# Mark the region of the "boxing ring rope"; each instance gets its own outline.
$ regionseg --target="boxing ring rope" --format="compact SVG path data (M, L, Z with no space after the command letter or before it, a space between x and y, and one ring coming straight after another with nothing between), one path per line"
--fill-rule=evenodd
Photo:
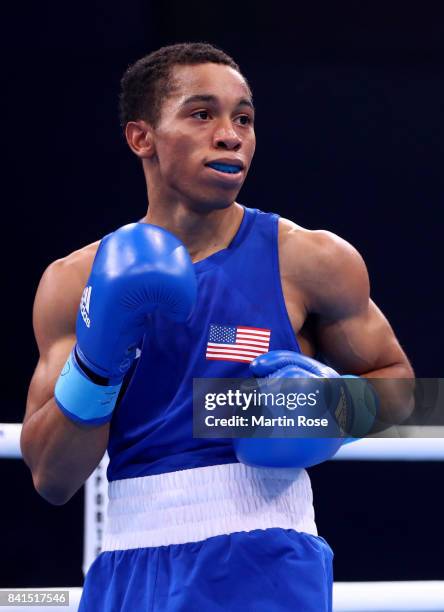
M386 461L390 460L411 461L444 461L444 426L429 427L423 426L419 427L400 426L384 433L388 437L368 438L361 439L340 448L332 460L357 460ZM0 424L0 458L21 458L20 441L21 424Z
M423 581L387 582L335 582L333 589L334 612L444 612L444 581ZM365 461L391 460L404 461L444 461L444 427L421 427L420 431L413 427L399 427L394 431L389 431L385 434L402 437L368 438L343 446L332 460ZM105 456L85 484L84 548L83 571L84 575L92 562L100 551L106 512L107 494L106 470L109 459ZM0 459L21 458L20 441L21 424L0 424ZM35 591L67 590L71 593L69 606L63 606L64 611L77 612L82 590L81 586L31 589ZM34 609L52 611L54 607L32 605ZM29 606L13 606L16 612L29 610ZM0 604L0 610L7 609Z
M444 582L436 581L419 581L403 582L351 582L335 583L333 589L334 612L444 612ZM82 587L57 587L57 589L51 587L37 590L52 591L69 590L70 596L70 602L68 607L62 607L67 612L77 612L82 591ZM39 611L54 612L54 606L50 607L32 605L34 610ZM27 606L14 606L14 612L29 612L29 605ZM6 607L0 605L0 610L6 610ZM31 589L19 589L26 592Z

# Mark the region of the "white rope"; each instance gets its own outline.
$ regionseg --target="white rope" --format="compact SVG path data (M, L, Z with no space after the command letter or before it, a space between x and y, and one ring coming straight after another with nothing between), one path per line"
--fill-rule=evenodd
M333 612L444 612L444 581L414 581L412 582L335 582L333 589ZM22 591L64 591L69 590L70 596L70 606L62 608L68 612L77 612L82 592L82 587L49 587L36 589L18 589ZM32 606L32 610L43 612L54 612L54 606ZM27 606L13 606L15 612L29 612L29 605ZM6 607L0 605L0 610L11 610L10 606Z
M22 454L21 455L20 442L21 424L6 424L0 423L0 458L21 458Z
M332 460L376 460L385 461L389 460L424 461L434 460L439 461L444 461L444 427L404 427L395 428L391 431L385 432L385 435L390 435L394 437L374 438L365 438L342 446ZM20 458L21 454L19 442L21 429L21 424L0 424L0 458Z
M384 438L364 438L343 446L339 450L333 458L333 460L358 460L381 461L444 461L444 428L433 428L433 434L435 435L442 433L443 437L420 437ZM424 433L432 433L425 430Z
M444 612L444 581L412 581L410 582L343 582L335 583L333 591L333 612Z

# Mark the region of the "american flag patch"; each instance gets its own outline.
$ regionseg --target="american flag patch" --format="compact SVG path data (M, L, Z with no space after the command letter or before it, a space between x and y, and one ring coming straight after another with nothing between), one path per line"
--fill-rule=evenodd
M229 326L210 324L209 338L206 349L206 360L216 360L242 362L250 362L257 356L269 351L271 330L259 328L242 326Z

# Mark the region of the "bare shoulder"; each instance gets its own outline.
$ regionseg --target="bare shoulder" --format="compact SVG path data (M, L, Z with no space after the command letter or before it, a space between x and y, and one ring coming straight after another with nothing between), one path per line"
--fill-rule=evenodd
M355 247L339 236L327 230L309 230L298 225L287 219L281 219L279 225L279 252L281 276L291 284L299 287L304 293L310 312L322 314L328 313L333 317L357 311L367 306L369 298L369 281L367 269L364 260Z
M62 258L55 260L45 269L39 283L34 301L33 314L33 324L37 342L42 352L57 339L74 333L78 308L83 290L89 275L94 257L100 242L96 241L77 250Z
M78 278L84 286L85 285L91 269L94 258L101 240L98 240L79 249L74 251L68 255L53 262L49 267L50 268L58 269L62 276L65 276L68 281L73 279L72 277Z

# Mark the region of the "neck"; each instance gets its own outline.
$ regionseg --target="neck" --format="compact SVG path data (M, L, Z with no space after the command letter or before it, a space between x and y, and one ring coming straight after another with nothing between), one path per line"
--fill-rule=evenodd
M166 201L157 205L150 203L147 213L141 221L162 227L175 235L186 247L194 263L208 257L212 254L227 247L232 241L240 226L243 216L243 207L239 204L234 202L226 208L203 212L199 212L179 204L169 205Z

